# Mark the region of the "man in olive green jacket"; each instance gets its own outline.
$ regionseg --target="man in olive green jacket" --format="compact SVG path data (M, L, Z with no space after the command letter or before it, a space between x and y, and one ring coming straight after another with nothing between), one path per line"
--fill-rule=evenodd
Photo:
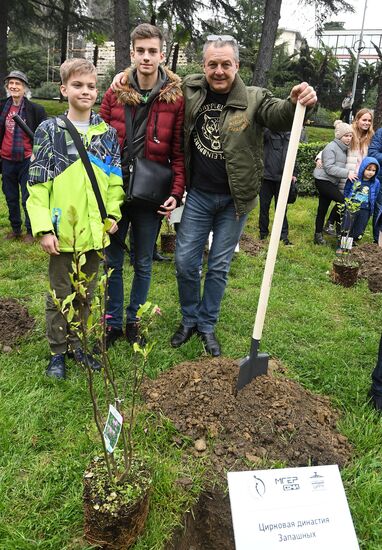
M231 36L209 36L204 47L204 75L191 75L185 79L183 86L185 101L185 155L188 192L184 211L177 235L176 266L179 295L182 314L182 323L171 339L171 346L179 347L195 333L201 338L207 352L216 357L222 353L214 331L226 285L231 260L248 214L254 208L262 180L263 164L263 126L275 131L290 130L297 101L307 106L313 106L317 100L315 92L306 82L293 87L287 100L275 99L268 90L246 86L237 73L239 66L238 45ZM210 231L213 231L213 240L209 255L203 295L201 295L201 269L204 246Z

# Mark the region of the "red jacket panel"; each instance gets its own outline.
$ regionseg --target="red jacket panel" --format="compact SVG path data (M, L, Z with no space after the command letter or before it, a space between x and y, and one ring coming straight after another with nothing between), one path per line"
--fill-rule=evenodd
M173 185L171 195L180 200L183 195L185 184L185 174L183 144L184 100L180 90L180 78L166 69L167 74L170 80L170 85L165 84L159 95L154 99L149 112L146 130L145 143L145 158L163 164L170 162L173 172ZM100 114L105 121L117 130L118 138L121 149L121 154L124 145L126 129L125 124L125 103L134 106L140 101L138 92L128 85L123 93L118 96L109 88L105 94L101 103Z

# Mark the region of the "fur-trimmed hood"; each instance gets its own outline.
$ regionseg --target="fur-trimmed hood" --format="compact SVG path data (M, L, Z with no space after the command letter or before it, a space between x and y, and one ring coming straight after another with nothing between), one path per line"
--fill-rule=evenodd
M183 96L181 88L181 81L180 77L167 68L160 66L159 70L163 71L163 84L158 96L158 100L167 103L175 103L179 97ZM133 87L131 83L135 69L130 67L124 71L124 75L127 79L127 83L122 90L116 92L117 99L119 103L131 105L135 106L141 103L141 96L138 90Z

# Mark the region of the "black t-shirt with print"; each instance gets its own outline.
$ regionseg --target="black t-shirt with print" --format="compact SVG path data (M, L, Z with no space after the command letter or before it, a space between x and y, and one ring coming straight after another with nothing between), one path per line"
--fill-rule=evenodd
M218 94L208 89L207 95L197 114L194 128L191 140L192 153L191 164L192 168L191 173L191 186L207 192L227 194L230 194L224 154L220 143L219 122L220 114L227 100L228 94Z

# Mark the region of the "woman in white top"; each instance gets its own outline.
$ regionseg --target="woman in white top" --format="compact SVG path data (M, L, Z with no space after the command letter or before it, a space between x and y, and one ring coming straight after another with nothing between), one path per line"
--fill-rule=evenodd
M373 125L373 113L370 109L362 108L356 114L352 122L353 134L353 138L351 144L351 148L348 149L346 168L350 171L357 173L360 165L362 161L367 155L369 145L374 134ZM335 223L337 216L337 204L332 209L328 218L324 231L328 234L333 235L337 234ZM341 179L338 186L339 190L343 193L346 179Z

